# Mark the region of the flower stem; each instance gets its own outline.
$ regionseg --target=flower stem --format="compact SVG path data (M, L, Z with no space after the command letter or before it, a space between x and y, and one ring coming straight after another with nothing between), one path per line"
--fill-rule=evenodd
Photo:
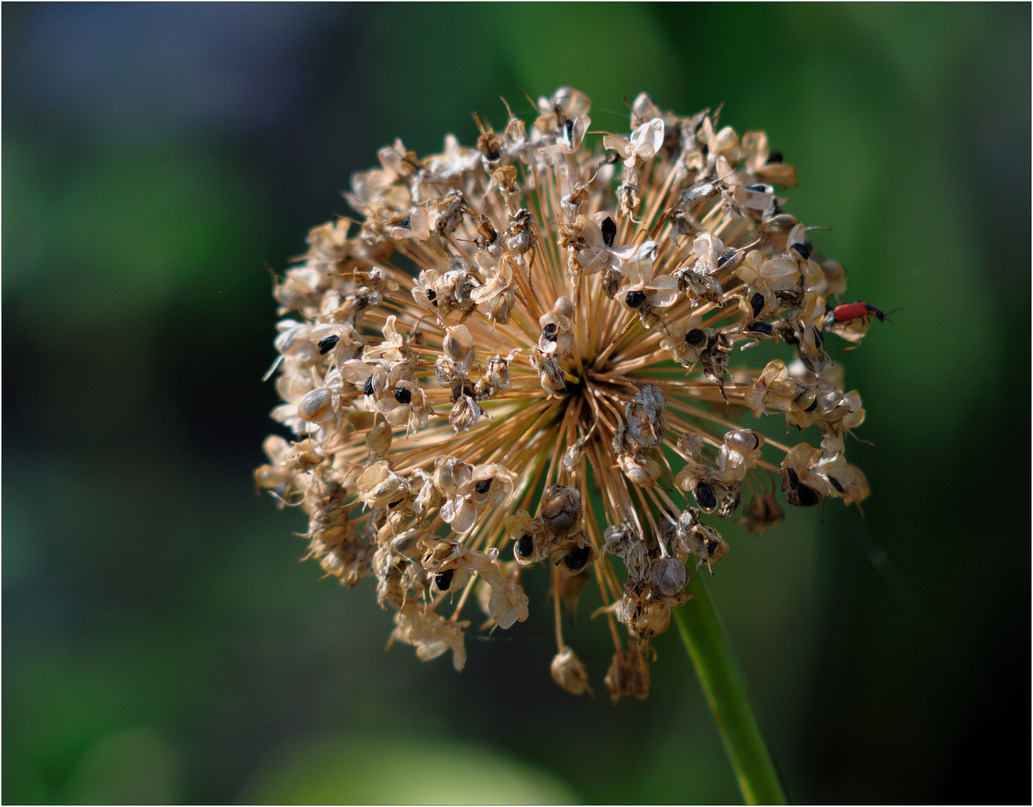
M695 596L682 607L673 610L679 633L695 668L735 772L740 789L747 804L786 804L787 800L773 761L763 738L747 692L746 682L730 641L703 580L704 575L695 575L687 590Z

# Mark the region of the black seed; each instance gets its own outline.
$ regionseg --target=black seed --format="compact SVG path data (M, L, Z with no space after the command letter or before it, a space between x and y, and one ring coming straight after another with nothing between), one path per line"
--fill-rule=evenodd
M629 307L636 308L641 307L646 300L646 294L641 291L630 291L626 296L626 303Z
M405 217L402 221L400 225L403 228L408 229L412 228L411 227L410 217Z
M724 252L719 258L717 262L717 268L720 269L732 259L736 256L737 250L731 249Z
M795 249L806 261L810 257L811 251L810 247L805 243L794 243L791 248Z
M706 482L699 482L695 489L695 497L700 506L706 509L711 509L717 506L717 498L710 484Z
M339 335L331 335L319 341L317 344L318 349L321 355L324 355L328 352L339 342Z
M575 572L579 571L585 567L591 554L591 548L587 547L577 547L571 550L563 559L563 563L571 572Z
M404 501L404 498L403 498L391 503L389 503L388 507L393 509Z
M821 500L817 492L805 485L800 484L796 490L800 506L807 507L812 507L818 505Z
M754 316L758 317L765 304L765 299L763 294L757 292L752 297L750 301Z
M834 477L827 475L828 480L839 493L843 493L844 489L839 481Z
M768 164L777 163L781 163L784 161L783 154L779 151L774 151L769 154L768 161L767 159Z
M606 216L601 223L601 226L603 238L606 245L611 247L613 246L617 230L617 227L612 217Z
M394 389L393 393L395 400L404 405L411 403L412 393L408 388L399 386Z
M823 344L823 338L820 331L815 327L812 326L812 330L815 343L816 347L822 348Z
M564 125L565 137L568 143L572 144L572 136L574 125L574 120L567 120Z
M524 558L530 557L533 553L534 549L534 545L532 536L528 534L523 534L517 541L514 548L514 554L519 557Z
M817 492L808 486L801 483L796 472L793 468L787 468L787 475L789 480L789 484L795 495L797 501L795 503L803 507L810 507L815 506L820 503L821 498Z
M436 300L437 294L434 289L427 289L426 294L429 301L433 302Z
M817 397L815 397L808 407L803 410L808 413L813 411L817 408L818 402ZM795 472L792 472L792 468L790 470L795 476Z
M434 578L435 583L438 589L442 591L447 591L450 587L452 583L455 571L450 569L436 574Z
M720 544L717 542L712 542L708 541L706 544L706 549L708 557L713 556L716 552Z
M751 190L763 193L767 193L769 190L769 188L763 184L756 184L754 185L748 186L748 189Z
M555 340L556 334L559 327L554 323L549 323L544 327L542 332L546 339Z
M489 478L490 479L480 480L475 484L475 488L476 492L480 494L484 494L488 492L491 486L493 480Z
M773 328L769 323L762 321L757 321L750 325L747 330L767 335L771 335L773 332Z
M372 374L366 381L363 388L364 395L374 395L373 377Z
M706 340L706 334L702 329L694 328L686 333L685 340L689 345L696 346L703 344Z

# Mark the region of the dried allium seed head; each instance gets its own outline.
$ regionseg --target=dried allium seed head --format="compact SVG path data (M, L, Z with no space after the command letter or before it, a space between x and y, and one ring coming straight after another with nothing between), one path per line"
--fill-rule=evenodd
M581 591L603 591L603 609L617 643L605 684L612 698L649 692L650 639L667 628L672 610L686 600L687 562L711 570L729 548L710 519L734 517L748 489L752 494L741 520L755 532L782 521L777 495L792 505L815 506L830 498L859 503L870 493L865 476L845 458L846 433L862 424L866 410L824 348L823 331L855 342L865 334L867 317L846 318L834 297L846 291L842 266L820 255L806 225L785 210L781 189L797 184L795 168L771 152L764 132L717 127L709 111L686 117L662 110L644 93L633 100L629 131L592 135L589 98L567 86L539 100L532 126L511 115L500 131L480 120L476 149L447 136L443 153L421 159L398 141L378 151L379 166L354 177L347 197L360 216L358 227L343 219L311 230L307 255L278 284L276 419L294 438L267 438L255 481L283 506L299 506L309 518L307 555L348 586L373 577L379 604L396 611L394 637L428 660L450 651L457 670L465 664L463 611L472 598L489 617L488 627L509 628L529 616L521 576L551 566L555 601L572 607ZM587 669L558 635L552 677L571 693L589 691ZM760 436L759 421L772 414L803 433L796 447ZM757 368L741 350L763 342L780 355Z

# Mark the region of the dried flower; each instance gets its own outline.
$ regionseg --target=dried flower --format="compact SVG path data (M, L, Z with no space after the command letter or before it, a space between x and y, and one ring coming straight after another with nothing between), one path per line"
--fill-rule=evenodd
M741 520L755 533L782 521L775 490L792 506L817 506L832 497L859 503L869 494L866 479L844 456L844 435L865 420L859 395L843 390L842 373L822 347L830 297L846 290L841 266L819 254L773 187L796 185L796 170L770 152L763 132L737 133L708 111L684 118L661 110L644 94L634 100L630 134L609 133L589 149L589 99L574 89L564 88L539 101L532 127L511 115L502 133L481 124L477 148L464 148L450 135L443 154L420 159L399 141L379 151L380 167L354 176L348 198L362 217L358 227L344 219L312 230L307 255L278 283L279 322L277 390L284 402L272 413L296 438L268 437L264 447L270 461L256 471L257 485L308 514L308 555L344 584L373 578L381 606L396 611L394 639L413 645L422 660L450 651L457 670L465 664L463 611L479 603L489 626L505 629L529 617L520 577L541 564L552 569L555 607L573 602L591 575L605 598L597 613L608 622L616 649L604 682L612 699L648 694L652 639L667 629L672 609L684 602L690 573L714 567L729 547L709 518L732 518L749 492ZM563 639L557 610L557 651L550 674L567 691L589 693L587 668ZM770 413L817 440L791 445L761 435L753 426ZM785 355L756 368L738 357L762 341L785 346Z

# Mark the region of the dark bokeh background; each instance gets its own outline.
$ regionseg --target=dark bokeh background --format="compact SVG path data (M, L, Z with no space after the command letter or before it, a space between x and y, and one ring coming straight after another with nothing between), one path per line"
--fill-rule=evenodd
M1030 802L1030 5L420 5L3 5L3 65L3 802L433 801L734 802L740 798L717 733L674 631L659 640L651 699L610 706L567 696L548 679L552 635L545 608L505 635L470 641L468 669L455 675L446 659L423 665L406 646L383 651L391 623L368 589L344 591L301 563L303 518L255 495L251 479L275 396L260 379L275 355L270 273L303 251L307 228L348 211L339 191L397 135L421 155L440 148L448 130L470 145L477 135L471 112L504 126L503 95L525 119L533 114L525 99L570 83L592 96L593 129L627 129L626 97L647 89L661 106L686 114L724 103L722 119L741 131L762 128L800 173L787 208L807 223L830 225L817 242L847 267L851 298L902 310L842 357L870 412L851 457L868 472L873 492L862 515L832 503L823 514L796 512L778 531L755 538L736 529L711 589L735 642L791 799L808 802ZM607 641L584 608L571 634L601 693Z

